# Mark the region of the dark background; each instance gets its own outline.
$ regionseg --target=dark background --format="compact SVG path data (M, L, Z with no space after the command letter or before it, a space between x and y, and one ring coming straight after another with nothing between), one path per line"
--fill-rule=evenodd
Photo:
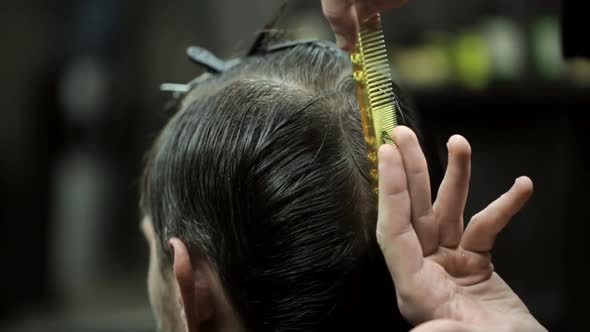
M162 108L168 95L159 91L159 83L187 83L200 71L184 56L187 45L202 45L224 57L239 55L280 5L272 0L218 0L130 1L108 0L50 1L26 0L0 3L0 92L0 220L1 224L0 331L150 331L154 325L145 290L147 250L139 231L138 184L144 153L167 117ZM424 131L431 134L430 149L444 157L446 139L456 132L468 137L474 150L471 192L466 215L472 215L509 188L516 176L529 175L535 183L535 195L498 240L494 258L496 269L528 305L533 314L551 331L590 330L587 315L586 241L589 221L585 199L588 186L585 112L590 104L590 61L582 56L588 49L589 26L584 20L581 2L550 0L413 0L402 9L385 13L384 22L395 78L413 98L422 115ZM317 1L292 0L283 24L297 39L309 36L332 39Z

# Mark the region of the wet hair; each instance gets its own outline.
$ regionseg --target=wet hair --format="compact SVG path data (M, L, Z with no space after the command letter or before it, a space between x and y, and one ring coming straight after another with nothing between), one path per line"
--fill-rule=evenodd
M170 237L178 237L186 243L191 252L206 257L218 273L227 295L247 331L285 331L370 330L387 326L388 330L410 328L398 312L392 281L375 240L376 198L368 178L368 163L348 57L330 42L310 42L277 49L272 52L254 52L231 67L200 82L181 98L177 110L155 141L146 163L142 191L142 211L152 218L164 266L170 267L170 257L166 242ZM415 128L413 112L402 103L403 114L397 115L406 125Z

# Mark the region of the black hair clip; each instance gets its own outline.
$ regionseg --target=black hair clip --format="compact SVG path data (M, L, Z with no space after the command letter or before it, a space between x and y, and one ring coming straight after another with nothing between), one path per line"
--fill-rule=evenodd
M160 86L160 90L173 92L176 98L188 92L195 86L205 81L213 74L218 74L223 73L241 62L240 58L225 60L221 59L207 49L197 46L191 46L186 51L187 55L192 62L205 68L206 72L187 84L165 83ZM325 47L331 47L316 39L306 39L295 41L282 42L271 44L273 37L273 28L277 23L286 10L287 4L290 0L284 0L278 11L264 27L264 29L257 36L253 44L245 55L246 57L255 55L272 53L305 44L313 44Z
M269 46L264 49L264 53L270 53L287 49L287 48L291 48L299 45L308 44L319 44L319 40L317 39L302 39L304 40L290 41L274 44Z

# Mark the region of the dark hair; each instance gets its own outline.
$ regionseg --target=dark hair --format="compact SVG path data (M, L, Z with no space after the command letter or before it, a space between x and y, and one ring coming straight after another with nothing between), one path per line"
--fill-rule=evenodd
M198 84L184 98L178 111L161 132L151 151L145 170L142 197L143 212L152 218L160 242L163 262L170 262L166 242L172 235L181 238L193 252L206 256L216 269L229 298L248 330L267 331L323 330L380 327L382 322L391 328L398 326L408 327L398 313L393 285L374 237L376 218L376 198L369 183L366 153L347 55L330 43L317 42L297 45L270 53L257 54L241 59L239 64ZM406 110L403 115L406 124L411 125L412 115Z

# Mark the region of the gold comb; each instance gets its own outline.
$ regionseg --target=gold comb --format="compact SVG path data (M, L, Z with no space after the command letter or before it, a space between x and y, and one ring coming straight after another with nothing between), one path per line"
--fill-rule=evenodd
M351 57L354 78L356 82L356 94L360 108L363 131L368 153L368 158L370 162L370 174L374 184L373 190L378 193L378 162L377 151L382 144L394 144L392 137L393 130L397 125L396 104L390 72L386 46L383 31L379 17L377 19L360 26L357 44L351 52Z

